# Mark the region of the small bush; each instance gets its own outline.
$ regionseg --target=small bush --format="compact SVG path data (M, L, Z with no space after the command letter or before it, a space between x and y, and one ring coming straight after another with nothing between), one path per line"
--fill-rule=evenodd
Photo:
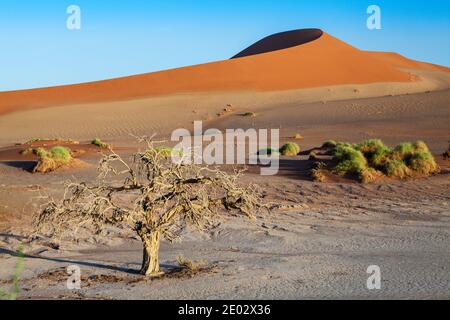
M48 151L43 148L37 148L33 150L33 153L37 155L39 158L38 162L36 166L33 170L33 172L45 173L53 171L69 163L73 160L71 154L71 150L65 147L59 146L55 146Z
M204 261L196 262L190 259L188 259L181 255L180 254L177 258L177 263L179 264L180 268L189 270L190 271L196 271L206 264Z
M361 143L356 146L356 149L360 150L367 158L371 158L378 150L387 148L385 144L379 139L371 139L365 141Z
M370 183L374 182L383 176L383 173L373 168L369 168L371 167L367 168L361 172L359 177L362 183Z
M323 182L327 179L326 178L325 174L324 174L322 169L321 169L315 168L317 169L313 169L310 171L311 179L312 177L313 181L319 182Z
M301 150L298 144L297 144L293 142L288 142L280 148L280 153L284 156L295 156L299 154Z
M65 161L67 162L71 160L72 159L71 154L71 150L68 149L68 148L60 146L56 146L52 148L51 148L47 154L45 155L57 160Z
M371 157L370 161L369 161L371 166L378 169L382 169L391 159L392 155L392 151L390 148L386 147L380 147Z
M342 175L351 174L356 174L360 175L367 167L368 163L361 151L357 150L350 146L346 145L338 145L336 149L335 156L340 162L333 170L336 174Z
M97 138L95 138L95 139L91 141L91 145L92 144L100 148L109 148L109 145L108 144L103 142L101 139Z
M337 142L333 140L329 140L325 142L324 142L322 146L322 148L330 149L331 148L335 148L337 146Z
M412 143L402 143L395 147L392 153L392 159L404 161L408 161L412 156L415 151L414 147Z
M430 151L428 147L425 142L419 140L415 142L413 146L416 153L417 152L427 152L429 153Z
M397 177L401 179L403 179L411 175L411 171L406 165L403 161L397 160L390 160L385 166L385 171L388 177Z
M340 175L353 174L357 174L360 178L362 182L372 182L379 178L383 173L390 177L397 177L403 179L415 173L427 175L441 171L427 145L422 141L417 141L413 144L408 142L400 144L393 149L388 148L380 139L369 139L358 144L354 144L338 142L334 148L328 150L338 162L332 172ZM333 144L325 143L324 146L330 146Z
M419 151L414 154L409 161L409 167L415 172L427 175L435 173L440 171L440 169L431 153L427 152Z
M247 112L242 115L245 117L256 117L256 113L252 112Z

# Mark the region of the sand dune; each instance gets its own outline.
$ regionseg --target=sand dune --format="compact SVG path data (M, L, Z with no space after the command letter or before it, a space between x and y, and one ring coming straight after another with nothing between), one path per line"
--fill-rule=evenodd
M238 58L199 65L109 80L80 84L20 91L0 92L0 114L42 107L140 99L148 97L185 93L241 91L275 91L350 84L365 84L385 82L410 82L417 79L399 68L408 67L434 69L446 72L450 69L412 61L394 54L365 52L353 47L326 33L312 29L283 33L269 37L270 43L264 39L237 55Z

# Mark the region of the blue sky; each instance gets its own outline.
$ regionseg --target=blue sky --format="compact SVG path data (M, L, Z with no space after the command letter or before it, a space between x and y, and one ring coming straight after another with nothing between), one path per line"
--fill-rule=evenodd
M395 51L414 59L450 66L450 1L446 0L344 0L305 0L253 0L229 1L205 0L200 1L146 0L106 1L84 0L0 0L0 91L49 86L98 80L226 59L263 37L278 32L301 28L317 27L357 47L367 50ZM369 31L366 27L366 8L373 3L381 7L382 13L382 30ZM67 7L74 4L81 8L81 30L70 30L66 29Z

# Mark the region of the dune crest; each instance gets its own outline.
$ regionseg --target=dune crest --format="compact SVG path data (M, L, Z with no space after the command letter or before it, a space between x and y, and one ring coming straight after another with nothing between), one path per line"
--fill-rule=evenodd
M366 84L384 82L410 82L414 80L411 75L401 69L405 64L419 68L428 68L429 65L380 53L370 53L362 51L318 29L306 29L273 35L258 42L236 55L233 59L186 67L102 81L55 87L5 92L0 92L0 114L42 107L128 100L184 93L240 91L276 91L349 84ZM449 71L442 67L441 71Z

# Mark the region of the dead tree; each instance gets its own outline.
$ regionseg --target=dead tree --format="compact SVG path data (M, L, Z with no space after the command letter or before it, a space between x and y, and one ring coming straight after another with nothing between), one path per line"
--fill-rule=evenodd
M108 225L120 226L127 225L135 231L143 243L143 259L140 273L149 276L160 274L160 269L158 257L160 242L162 237L171 242L179 238L183 230L188 226L192 226L201 231L206 231L213 227L222 214L243 215L250 218L255 218L255 211L260 205L260 195L253 186L244 187L237 184L242 172L235 171L231 174L207 167L190 164L173 162L166 150L154 148L152 143L147 141L148 147L145 152L134 153L132 160L128 162L111 150L99 162L99 176L94 184L82 183L68 183L62 199L49 201L36 216L35 223L37 232L53 237L61 234L65 231L84 226L94 227L94 231L99 233Z

